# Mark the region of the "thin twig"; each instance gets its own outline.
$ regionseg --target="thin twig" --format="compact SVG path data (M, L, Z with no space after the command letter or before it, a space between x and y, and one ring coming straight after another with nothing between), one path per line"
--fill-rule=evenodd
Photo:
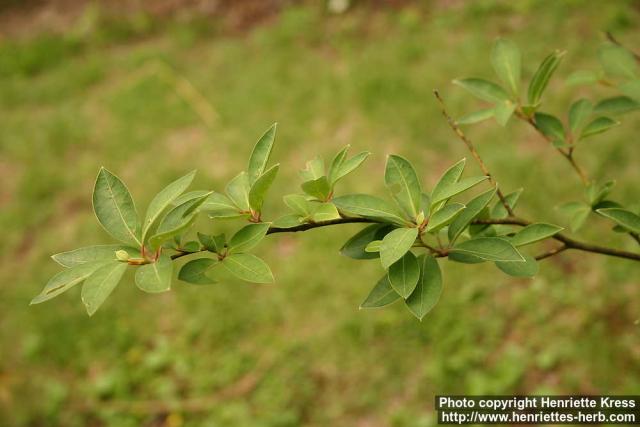
M468 139L452 117L447 112L445 104L438 91L434 89L434 94L441 106L443 116L445 117L450 127L465 144L480 167L484 175L486 175L491 183L495 186L498 197L510 216L514 216L514 213L511 207L489 171L486 165L483 161L472 142Z
M624 46L614 37L612 33L607 31L605 34L608 40L613 43L621 47L622 47L631 53L638 62L640 62L640 54L637 53L631 50Z

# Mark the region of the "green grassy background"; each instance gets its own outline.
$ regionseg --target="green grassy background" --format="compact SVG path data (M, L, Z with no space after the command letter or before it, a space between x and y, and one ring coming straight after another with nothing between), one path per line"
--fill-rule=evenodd
M280 123L273 159L283 164L265 214L271 219L284 212L280 196L298 190L297 170L317 154L329 157L345 144L374 153L362 169L344 181L338 191L381 192L385 154L397 153L411 158L428 189L447 166L468 155L442 119L431 91L438 87L456 116L480 106L449 81L456 77L492 75L488 59L492 41L501 34L518 42L524 53L524 76L529 78L545 54L557 48L569 51L548 91L545 109L562 115L572 99L614 94L604 89L567 88L562 81L573 70L597 66L595 51L605 30L611 30L630 47L640 45L639 12L633 2L525 1L431 2L393 10L358 7L336 17L315 6L291 7L249 32L228 34L214 21L175 22L137 17L102 23L85 16L66 33L0 40L0 229L0 426L346 426L433 426L435 393L512 394L553 393L637 394L640 386L640 268L633 262L571 252L542 262L540 275L531 281L509 278L493 267L443 263L445 289L438 307L420 324L400 303L382 310L361 311L357 308L382 271L376 262L356 262L337 254L344 239L361 228L355 225L300 234L272 236L255 252L269 261L277 280L273 286L230 282L201 288L176 281L170 294L143 295L128 276L93 318L86 317L77 288L45 304L29 307L28 302L58 269L48 255L84 245L110 242L91 213L91 188L99 167L104 165L126 180L141 209L164 184L194 168L200 170L194 187L220 190L245 164L254 141L274 120ZM504 130L491 121L468 130L505 191L525 187L519 208L523 215L563 224L552 206L580 197L580 184L564 162L522 123L511 123ZM577 155L596 178L617 178L615 198L638 203L640 121L630 116L619 128L585 143ZM610 234L607 221L593 218L581 237L635 250L633 240ZM178 90L191 84L204 96L200 102L185 101ZM213 231L220 226L203 219L200 228Z

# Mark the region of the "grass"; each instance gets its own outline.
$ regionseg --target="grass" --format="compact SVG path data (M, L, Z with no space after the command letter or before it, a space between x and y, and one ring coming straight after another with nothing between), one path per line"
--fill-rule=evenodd
M558 47L569 52L549 91L558 95L544 106L559 115L575 97L594 93L564 86L562 80L574 69L593 67L601 30L610 30L634 47L640 39L631 26L640 18L630 2L488 2L446 7L439 4L382 12L359 8L335 17L311 7L288 8L273 21L241 35L227 35L202 25L141 20L79 33L74 27L65 35L42 35L30 40L4 40L0 46L0 225L3 230L0 281L0 425L227 426L426 426L435 424L434 395L447 393L500 394L555 393L636 394L640 383L638 265L625 261L569 252L544 262L535 280L518 280L504 276L492 266L444 265L445 290L439 306L420 324L400 304L379 311L358 311L359 304L382 271L375 263L360 263L338 256L342 241L359 226L272 237L256 251L271 264L278 281L272 287L231 282L203 288L176 282L172 292L156 296L139 293L129 276L93 319L86 316L76 289L40 307L27 304L57 268L47 257L53 253L108 240L92 216L90 194L97 170L103 164L126 180L141 208L166 183L197 166L196 188L219 189L245 165L254 140L274 121L281 123L273 157L283 164L266 214L274 217L284 211L278 197L297 190L297 170L318 153L327 157L346 144L375 153L357 175L347 179L339 190L381 193L385 154L396 153L412 158L428 189L446 167L467 154L441 117L431 91L438 87L456 115L470 112L477 104L449 82L457 76L490 76L489 53L492 40L500 34L514 39L525 51L525 76L529 77L546 53ZM549 205L575 199L580 185L562 160L522 124L512 123L504 130L491 122L468 130L505 191L526 187L519 209L528 216L555 223L564 222ZM639 121L630 118L620 127L586 145L577 157L599 178L618 178L617 199L637 200ZM609 224L594 218L581 237L594 240L608 233ZM610 243L633 250L633 241L611 235ZM195 86L205 100L184 94L184 84ZM202 227L214 230L220 226L203 220Z

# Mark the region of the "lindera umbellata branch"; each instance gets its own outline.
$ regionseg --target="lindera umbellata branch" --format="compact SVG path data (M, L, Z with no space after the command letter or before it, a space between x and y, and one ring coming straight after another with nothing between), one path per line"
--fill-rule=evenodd
M452 164L427 191L409 159L396 155L387 156L383 180L391 200L368 194L341 194L338 182L354 172L370 156L367 151L348 157L348 146L336 154L327 167L321 157L309 161L301 172L301 192L282 197L289 213L268 223L262 209L281 165L268 166L276 134L275 124L265 132L255 145L246 169L230 180L223 191L187 191L195 175L194 171L169 184L153 198L143 218L139 216L129 190L117 176L103 168L99 171L93 191L93 211L106 232L120 243L85 247L54 255L53 259L65 269L54 276L31 304L37 304L53 298L77 285L82 285L81 295L88 314L93 315L119 283L127 269L135 269L135 284L145 292L156 293L170 290L176 266L179 281L196 285L207 285L231 277L254 283L272 283L274 279L270 266L251 251L268 235L300 232L344 224L360 224L364 227L342 245L341 254L356 260L378 260L384 272L362 303L361 308L383 307L399 300L420 320L436 305L443 288L441 264L448 261L470 264L489 262L508 275L515 277L533 277L539 269L537 261L571 250L584 251L640 262L640 254L579 241L563 233L563 227L524 219L513 213L522 190L504 194L474 145L459 126L494 116L503 125L514 114L525 114L554 145L572 159L575 140L609 129L610 121L599 119L585 126L577 138L576 115L588 116L589 106L583 102L570 113L571 130L566 148L562 123L536 112L542 92L559 59L558 55L551 55L536 74L529 96L531 105L522 104L518 95L519 55L511 44L501 41L494 50L492 62L501 79L510 87L511 95L499 85L479 79L464 79L456 82L486 101L495 102L496 106L464 120L451 118L439 93L435 93L448 124L480 166L483 176L463 177L465 159ZM577 205L582 214L594 212L613 221L619 229L637 239L640 232L640 216L606 199L614 184L587 183L586 188L589 204ZM224 233L212 234L190 231L201 212L207 214L214 228L222 221L239 221L242 225L228 238ZM549 240L559 242L558 246L534 256L526 246ZM628 100L615 100L618 111L621 102L628 107ZM487 187L472 194L470 190Z

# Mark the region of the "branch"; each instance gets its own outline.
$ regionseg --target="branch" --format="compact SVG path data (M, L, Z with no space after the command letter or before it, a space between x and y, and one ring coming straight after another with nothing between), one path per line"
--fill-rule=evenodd
M631 53L638 63L639 61L640 63L640 54L637 53L631 50L624 46L614 37L612 33L607 31L605 34L608 40L614 44L618 45L618 46L622 47Z
M490 173L486 165L483 161L472 143L461 130L453 118L448 113L443 100L440 96L438 91L434 89L434 94L441 106L443 116L445 117L450 127L465 144L479 165L483 173L487 176L489 180L496 188L497 194L501 202L511 217L514 216L514 212L501 191L498 187L493 177Z

